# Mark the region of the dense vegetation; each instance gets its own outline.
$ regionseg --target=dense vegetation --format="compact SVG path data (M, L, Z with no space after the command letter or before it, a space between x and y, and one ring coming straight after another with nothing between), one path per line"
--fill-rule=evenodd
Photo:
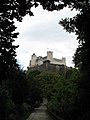
M20 120L21 116L22 116L29 110L30 113L30 107L27 103L27 102L28 87L27 86L28 84L26 80L26 76L24 71L20 69L19 64L18 66L16 58L16 53L15 51L18 46L15 46L13 43L17 37L18 33L15 33L15 30L16 28L14 24L14 20L13 19L15 18L20 21L22 20L22 16L20 14L20 7L16 1L16 0L13 1L9 0L0 0L0 120Z
M15 60L16 53L15 51L18 46L14 46L13 43L18 34L19 33L14 33L14 32L16 28L14 24L14 19L17 19L18 21L22 21L23 17L28 13L31 17L33 14L31 11L32 6L37 7L39 4L43 6L43 9L46 9L50 11L63 9L64 7L68 7L72 10L74 9L78 10L78 14L75 17L71 18L62 19L60 23L68 33L73 32L77 35L77 38L79 45L75 53L74 57L74 61L75 65L78 69L79 73L78 74L80 75L74 75L77 74L76 70L71 73L69 77L64 78L60 76L57 77L55 76L57 79L54 80L51 76L55 77L51 74L50 77L49 82L52 78L52 82L48 83L46 82L45 83L46 86L51 88L52 87L52 83L53 81L54 83L53 88L48 92L45 88L41 90L37 86L38 82L34 78L33 80L33 84L29 84L34 86L35 83L35 89L38 93L41 102L42 100L42 95L47 97L49 102L48 103L48 107L59 115L64 118L67 118L81 120L90 119L90 65L90 60L89 56L90 50L90 46L89 42L90 36L90 0L12 0L0 0L0 119L3 120L8 120L19 119L21 115L25 111L21 111L21 107L22 107L27 110L28 106L27 103L29 103L33 95L32 104L36 103L37 99L36 101L37 96L34 96L35 91L28 93L27 91L31 90L30 91L34 88L32 86L28 89L28 82L32 82L27 78L25 78L25 73L20 69L16 59ZM49 76L44 73L40 73L42 74L39 74L37 79L41 79L39 80L42 89L42 85L41 80L43 75L44 82L46 80L45 76ZM51 92L55 89L56 92ZM51 84L51 87L47 86ZM51 97L48 95L51 94ZM60 109L58 109L58 106L59 106ZM43 92L46 91L45 93Z
M35 79L36 76L40 74L40 72L38 71L32 71L28 70L26 76L26 78L28 82L28 89L29 87L28 94L28 102L31 106L33 108L38 106L39 104L40 106L40 102L41 103L43 98L42 95L41 90L39 86L39 81L38 83L37 79Z
M40 101L41 101L41 97L43 99L47 99L48 103L47 104L48 110L58 116L66 120L79 120L80 116L80 103L79 90L79 86L78 84L80 80L80 72L76 69L72 68L67 71L66 75L56 74L58 73L44 72L32 71L30 73L30 69L28 72L29 74L27 75L30 83L33 87L31 92L33 95L35 101L34 104ZM34 86L33 86L33 82L36 81L34 84ZM35 94L32 93L34 93L35 91ZM30 97L32 98L32 96ZM32 99L30 100L32 101Z

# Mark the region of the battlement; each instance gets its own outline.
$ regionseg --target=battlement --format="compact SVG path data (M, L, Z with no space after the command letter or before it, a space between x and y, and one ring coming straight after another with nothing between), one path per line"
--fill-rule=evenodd
M29 67L34 67L42 65L45 61L49 60L50 62L50 64L61 65L66 65L66 58L64 57L62 57L62 59L53 58L53 52L51 51L47 51L47 56L44 57L40 56L37 57L34 52L33 55L32 54L30 62Z

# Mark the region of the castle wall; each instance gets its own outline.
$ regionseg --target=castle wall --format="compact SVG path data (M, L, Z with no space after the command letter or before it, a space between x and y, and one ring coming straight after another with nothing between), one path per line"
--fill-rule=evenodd
M31 56L30 67L33 67L42 65L44 61L45 61L49 60L51 64L64 65L66 65L66 59L64 57L61 59L59 59L53 58L53 52L51 51L49 51L48 50L47 55L46 57L42 57L40 56L38 57L34 54Z
M38 59L40 60L37 60L37 65L39 66L43 64L43 60L42 59Z
M44 62L42 65L38 66L32 67L29 69L32 71L36 70L45 72L46 71L51 72L55 72L61 74L65 74L66 72L66 66L64 65L60 65L52 64L48 61Z
M52 64L65 65L65 62L62 60L58 60L60 59L53 58L51 62Z

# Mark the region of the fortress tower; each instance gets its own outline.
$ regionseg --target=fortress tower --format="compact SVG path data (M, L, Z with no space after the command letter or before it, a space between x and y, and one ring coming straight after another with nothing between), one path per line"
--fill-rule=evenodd
M53 57L53 52L51 51L47 51L47 60L48 60L52 61Z
M31 55L30 67L31 66L33 67L36 66L37 55L36 57L35 53L34 52L33 55Z

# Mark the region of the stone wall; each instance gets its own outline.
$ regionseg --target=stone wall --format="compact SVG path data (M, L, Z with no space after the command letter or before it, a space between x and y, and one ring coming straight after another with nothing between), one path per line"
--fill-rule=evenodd
M67 67L64 65L51 64L49 60L45 61L42 65L38 66L38 65L34 67L32 67L28 68L32 71L36 70L45 72L46 71L50 72L54 72L62 74L65 74L66 72Z

